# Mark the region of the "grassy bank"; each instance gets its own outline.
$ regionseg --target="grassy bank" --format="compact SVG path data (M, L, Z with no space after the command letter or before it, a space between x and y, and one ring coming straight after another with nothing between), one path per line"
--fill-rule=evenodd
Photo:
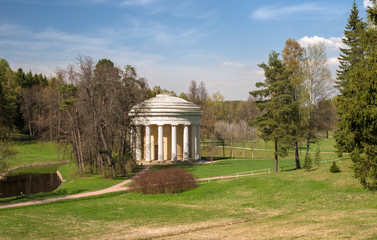
M54 165L62 161L68 161L70 157L67 150L62 148L61 146L54 142L42 142L34 140L29 141L15 141L12 146L12 148L16 154L11 158L7 159L7 164L9 169L16 168L21 166L36 165L42 165L46 164L46 166L41 166L21 168L8 173L12 175L23 174L50 173L59 170L66 181L59 188L52 192L18 196L0 199L0 204L6 204L51 198L64 196L79 193L93 191L103 189L109 187L127 179L126 177L120 177L116 179L106 179L100 174L87 174L83 176L80 175L75 164L71 163L62 165Z
M13 142L11 148L15 153L15 155L5 161L8 167L8 168L12 168L20 166L30 165L35 164L41 164L61 162L70 160L70 156L68 151L63 147L59 146L56 142L44 142L33 140L29 141L17 141Z
M127 179L129 177L119 177L115 179L108 179L104 178L102 174L87 174L81 177L75 164L71 163L60 166L50 166L30 168L15 170L18 171L14 174L35 173L39 173L56 172L57 169L62 173L63 177L66 181L61 184L58 189L51 192L33 194L29 195L23 195L0 199L0 204L7 204L30 201L59 197L74 194L93 191L104 189L121 182Z
M150 195L132 194L127 192L69 201L26 207L0 210L0 235L4 239L93 239L132 238L197 239L280 238L326 239L343 238L364 239L377 237L377 202L374 194L363 189L357 180L353 179L349 161L338 162L342 172L334 174L329 172L329 164L310 172L300 170L235 179L205 182L195 189L184 193L171 195Z

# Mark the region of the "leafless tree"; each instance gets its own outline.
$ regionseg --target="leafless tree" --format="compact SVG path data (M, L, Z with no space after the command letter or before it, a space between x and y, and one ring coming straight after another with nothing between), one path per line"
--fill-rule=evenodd
M44 102L42 97L43 95L43 85L35 85L30 88L22 90L22 96L23 100L21 104L20 109L28 131L31 136L38 135L42 130L43 125L41 124L44 106Z
M202 81L201 81L198 88L197 89L197 101L199 105L201 105L205 104L208 98L208 92L206 88L205 83Z
M313 122L314 118L315 110L321 100L324 100L329 98L334 88L330 70L327 63L326 50L324 43L321 43L313 45L309 45L307 49L306 64L306 77L304 82L306 94L307 120L307 137L306 158L308 157L309 151L310 136L310 132L313 126Z
M216 134L218 137L218 139L222 140L223 144L223 152L224 150L224 141L228 141L230 143L231 147L231 158L233 158L234 143L235 144L236 143L238 136L237 127L235 123L231 123L222 121L218 121L215 126L215 130Z
M238 141L240 141L242 143L243 147L243 160L245 157L245 143L246 143L250 140L255 140L256 138L256 131L255 127L253 127L249 126L247 122L243 120L236 123L234 123L236 131L237 142ZM253 145L251 148L251 152L253 153Z
M124 71L114 65L114 63L107 59L102 59L95 66L93 60L89 57L78 57L79 62L76 68L69 66L65 74L65 78L68 82L76 84L65 84L59 89L62 96L62 106L67 117L66 120L65 130L69 134L70 138L77 162L82 172L89 168L93 171L101 170L106 176L115 177L117 172L126 173L127 162L132 161L129 140L129 133L132 126L132 120L128 114L132 107L149 97L150 92L145 79L138 77L135 69L131 66L126 66Z
M195 80L193 80L190 82L189 89L187 95L188 100L194 103L197 103L198 97L198 89L197 84Z

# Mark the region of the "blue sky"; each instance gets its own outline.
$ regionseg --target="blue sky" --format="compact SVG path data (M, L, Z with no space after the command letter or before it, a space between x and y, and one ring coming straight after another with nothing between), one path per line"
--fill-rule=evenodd
M70 63L75 63L78 55L90 56L96 61L106 57L121 67L129 64L135 66L140 76L146 77L151 88L156 85L179 93L186 92L191 80L201 81L205 83L210 94L219 91L228 100L246 100L249 95L249 91L255 89L255 83L264 79L263 74L257 63L266 62L271 49L280 52L288 38L294 38L304 46L323 40L326 44L330 67L334 73L337 65L338 48L341 44L344 28L354 0L311 1L303 0L284 1L280 0L263 1L250 0L80 0L0 0L0 58L7 59L14 71L21 66L25 72L29 70L51 76L57 68L64 68ZM366 0L357 0L361 17L365 18Z

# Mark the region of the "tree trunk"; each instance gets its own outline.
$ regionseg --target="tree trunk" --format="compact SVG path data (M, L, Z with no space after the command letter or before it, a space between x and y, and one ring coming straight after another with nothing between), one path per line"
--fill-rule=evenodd
M296 169L300 169L301 168L300 163L298 147L298 141L295 141L294 150L295 148L295 155Z
M80 162L80 166L82 173L85 173L85 167L83 159L82 142L81 138L80 125L78 113L78 111L77 106L75 110L76 112L77 129L77 133L78 145L79 149L78 149L80 157L79 162Z
M98 129L103 146L106 154L106 159L107 159L110 170L111 177L114 178L116 177L115 167L115 163L114 162L111 154L111 150L109 150L106 140L104 136L103 131L101 127L98 127Z
M233 159L233 142L231 142L231 159Z
M28 125L29 131L29 135L33 136L33 133L31 128L30 119Z
M53 139L53 132L52 119L52 115L51 117L52 113L49 117L49 140L52 141Z
M278 141L276 137L275 139L275 172L278 172L278 157L277 153L278 149Z
M83 159L82 145L81 140L81 134L79 128L77 129L78 143L78 150L80 159L79 160L80 166L82 173L85 173L85 167Z
M220 140L222 141L223 151L223 158L225 158L225 141L224 140Z
M245 157L245 150L244 141L243 144L243 160Z
M328 140L329 136L329 132L328 134L329 130L326 130L326 137Z
M58 123L57 128L57 141L59 144L60 140L60 135L61 129L60 131L61 127L61 118L60 109L58 112L58 118L57 125Z
M309 123L307 131L307 137L306 152L305 158L306 160L309 154L310 137L310 123Z

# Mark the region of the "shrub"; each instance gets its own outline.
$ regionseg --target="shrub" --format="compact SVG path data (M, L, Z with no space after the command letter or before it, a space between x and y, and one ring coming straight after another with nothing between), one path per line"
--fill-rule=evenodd
M321 157L320 154L320 150L319 146L318 146L315 153L315 161L314 161L317 166L321 165L320 164Z
M340 172L340 170L338 166L337 166L335 161L334 161L331 166L330 168L330 172L334 173L339 172Z
M196 187L197 183L193 175L181 168L170 168L168 169L156 170L144 173L135 179L134 183L131 187L131 191L147 194L170 193L177 193L185 191Z
M305 171L310 171L312 167L312 159L310 154L308 154L305 158L304 163L304 168L307 170Z

